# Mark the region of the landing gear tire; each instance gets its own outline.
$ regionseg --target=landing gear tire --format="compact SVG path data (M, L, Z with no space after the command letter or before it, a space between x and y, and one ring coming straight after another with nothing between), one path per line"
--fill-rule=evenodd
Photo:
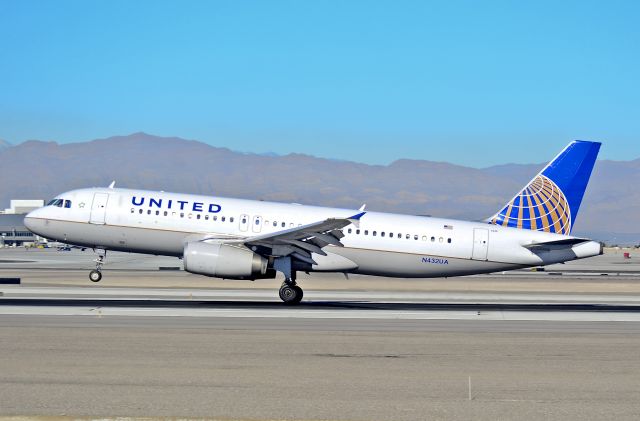
M93 282L98 282L102 279L102 275L100 271L96 270L92 270L89 274L89 279Z
M299 304L303 297L303 290L299 286L295 285L290 285L285 283L281 287L279 291L279 295L283 302L287 305L292 305Z

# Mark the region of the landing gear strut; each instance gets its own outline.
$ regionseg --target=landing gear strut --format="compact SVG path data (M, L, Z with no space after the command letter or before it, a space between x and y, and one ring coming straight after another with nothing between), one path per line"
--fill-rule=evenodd
M279 296L286 305L292 305L299 304L303 297L303 291L296 283L296 272L292 270L291 257L287 256L278 258L274 261L274 269L283 273L285 277L285 281L280 288L279 292Z
M106 256L106 249L103 254L99 254L98 257L95 261L96 265L96 269L89 272L89 279L93 282L99 282L102 278L101 270L104 263L104 260Z

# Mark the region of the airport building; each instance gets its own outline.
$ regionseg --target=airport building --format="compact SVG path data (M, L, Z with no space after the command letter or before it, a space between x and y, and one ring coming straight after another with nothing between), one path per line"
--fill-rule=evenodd
M44 206L44 200L10 200L10 208L0 211L0 247L11 246L19 246L40 242L41 238L28 231L24 224L23 220L25 215L32 210Z
M18 199L10 200L10 207L0 212L0 214L25 214L31 211L44 206L44 200Z

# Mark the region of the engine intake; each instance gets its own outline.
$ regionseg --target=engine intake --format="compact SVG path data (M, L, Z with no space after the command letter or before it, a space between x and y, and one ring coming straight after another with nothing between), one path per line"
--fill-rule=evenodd
M216 243L190 242L185 245L183 257L184 267L185 271L192 273L215 277L231 279L254 279L267 277L267 259L243 247L239 246Z

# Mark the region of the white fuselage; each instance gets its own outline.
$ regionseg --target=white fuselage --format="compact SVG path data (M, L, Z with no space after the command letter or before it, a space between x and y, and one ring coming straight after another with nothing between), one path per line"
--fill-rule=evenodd
M72 190L57 197L63 201L61 206L46 206L27 215L24 222L30 230L44 237L71 244L100 249L182 257L185 245L189 241L240 239L296 227L334 217L347 218L354 214L354 210L139 190L108 188ZM575 238L558 234L497 226L482 222L473 222L409 215L368 212L360 219L359 226L349 225L343 229L342 247L329 246L325 249L329 257L314 256L317 262L311 271L333 271L397 277L441 277L482 273L549 264L598 255L602 251L599 243L587 241L572 246L526 247L534 244Z

